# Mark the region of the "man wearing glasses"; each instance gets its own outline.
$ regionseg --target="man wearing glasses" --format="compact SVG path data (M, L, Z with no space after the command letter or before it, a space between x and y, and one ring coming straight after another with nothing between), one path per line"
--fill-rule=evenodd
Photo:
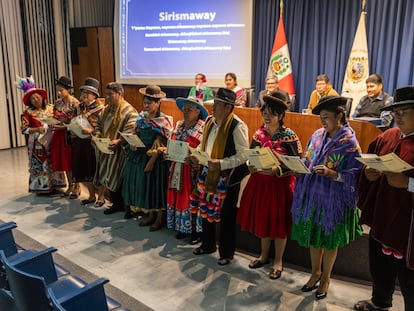
M278 91L284 95L286 99L286 101L288 105L288 110L291 111L292 109L292 104L291 99L289 95L286 91L279 89L279 81L277 76L275 75L271 75L266 78L265 84L266 82L265 89L265 90L260 91L258 99L256 103L256 107L259 108L264 104L264 102L263 98L265 95L269 95L276 91Z
M358 206L362 209L361 222L371 227L369 242L369 258L370 270L373 280L372 299L360 301L354 306L354 310L388 310L392 305L392 298L397 277L404 298L405 310L414 310L414 169L399 173L388 172L382 173L366 166L362 171L359 187L359 199ZM391 111L397 127L389 129L380 135L370 144L368 152L383 155L393 152L403 160L414 167L414 86L408 86L394 90L394 103L381 109Z

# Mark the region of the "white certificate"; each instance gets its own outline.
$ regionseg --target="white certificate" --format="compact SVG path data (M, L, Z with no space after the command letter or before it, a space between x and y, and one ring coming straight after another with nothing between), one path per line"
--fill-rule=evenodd
M302 161L299 156L293 156L277 154L277 156L282 163L292 171L297 173L306 174L310 174L311 172L308 168Z
M167 142L167 151L168 157L167 159L174 162L185 163L185 159L188 157L189 153L189 147L187 142L185 142L177 140L172 140L170 138Z
M127 141L129 145L137 147L143 148L147 147L145 145L139 137L134 133L125 133L119 132L122 137Z
M71 119L70 123L66 127L73 133L80 138L88 138L92 135L83 133L83 129L88 128L92 128L92 127L88 121L84 116L80 115Z
M250 165L254 166L256 170L263 170L270 169L274 166L279 166L280 164L278 160L272 151L269 147L264 147L266 148L250 149L245 149L244 151L249 161Z
M45 123L49 125L55 125L63 123L61 122L55 118L53 117L47 117L45 118L41 118L40 120Z
M109 147L111 140L108 138L99 138L92 136L92 139L99 151L106 154L114 154L114 151L109 149Z
M383 172L391 172L400 173L414 168L414 167L404 161L400 158L394 153L390 153L385 155L381 156L374 154L361 154L361 157L356 157L356 159L369 167L377 170Z
M212 160L211 159L208 153L204 151L201 151L197 149L193 148L189 146L189 149L192 155L196 157L201 165L206 166L208 166L208 162Z

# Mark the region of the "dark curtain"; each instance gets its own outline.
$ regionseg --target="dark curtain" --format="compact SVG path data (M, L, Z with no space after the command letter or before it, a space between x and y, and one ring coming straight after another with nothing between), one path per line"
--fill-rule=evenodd
M343 79L346 66L361 12L361 0L284 0L284 23L292 64L296 95L296 111L306 108L310 94L315 86L315 79L318 74L325 73L329 76L335 89L340 93L342 88ZM397 87L414 84L414 58L413 54L414 38L414 0L367 0L366 7L366 20L370 73L380 73L384 79L384 90L390 94ZM253 67L252 76L257 96L259 90L264 89L264 81L279 18L279 1L271 0L255 0L254 25Z

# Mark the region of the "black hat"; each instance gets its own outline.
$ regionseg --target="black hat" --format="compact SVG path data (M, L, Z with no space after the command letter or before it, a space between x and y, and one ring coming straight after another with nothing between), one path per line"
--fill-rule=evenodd
M391 104L381 108L380 110L391 110L395 107L411 104L414 104L414 86L407 86L401 88L395 89L393 97L394 97L394 102Z
M235 105L236 97L236 93L228 89L224 88L219 88L214 99L215 100L220 101L227 104Z
M98 89L99 87L99 81L91 77L87 77L85 81L85 85L81 86L80 89L81 91L85 90L90 92L94 94L98 97L100 96Z
M166 97L166 93L162 92L161 88L159 86L155 85L148 85L147 87L141 88L140 87L139 92L145 96L158 99Z
M55 80L55 84L57 85L61 85L68 89L72 88L74 87L70 84L72 83L70 78L69 78L65 76L61 76L61 77L58 78L60 79Z
M283 110L287 110L289 107L286 100L286 96L282 93L279 91L274 91L269 95L265 95L264 94L263 99L266 104L277 106L283 109Z
M317 106L312 110L312 114L320 115L321 110L327 110L331 111L336 109L336 107L341 106L346 107L346 104L348 99L344 97L338 96L325 96L320 99Z

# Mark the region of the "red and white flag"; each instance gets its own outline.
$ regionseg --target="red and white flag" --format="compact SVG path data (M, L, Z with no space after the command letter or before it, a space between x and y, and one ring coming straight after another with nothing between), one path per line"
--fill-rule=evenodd
M341 96L353 98L352 106L350 112L351 117L361 98L366 94L366 80L369 75L368 50L365 22L365 13L363 8L355 35L353 44L346 69L342 89Z
M272 50L272 54L270 58L267 76L274 74L278 77L280 89L284 90L290 94L288 95L295 95L294 83L293 81L292 68L286 36L284 27L283 22L283 13L281 13Z

